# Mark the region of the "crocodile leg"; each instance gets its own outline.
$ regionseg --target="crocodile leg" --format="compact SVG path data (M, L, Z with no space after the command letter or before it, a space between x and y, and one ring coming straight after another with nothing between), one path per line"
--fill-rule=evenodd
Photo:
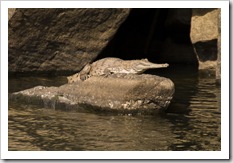
M107 77L111 74L113 73L107 68L105 69L104 70L104 74L101 76Z
M83 81L89 78L91 76L89 74L91 69L91 65L89 64L88 64L81 70L80 75L80 79Z

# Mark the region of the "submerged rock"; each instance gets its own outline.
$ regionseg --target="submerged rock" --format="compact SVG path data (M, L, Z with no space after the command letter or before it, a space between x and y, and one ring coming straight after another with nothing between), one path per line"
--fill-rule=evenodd
M82 82L77 82L63 85L59 87L49 87L39 86L29 89L11 94L10 96L10 100L22 103L37 105L48 108L66 110L89 111L106 111L122 113L153 113L161 110L165 110L169 105L174 93L174 85L171 80L166 78L153 75L144 74L140 75L128 74L112 74L106 78L99 76L94 76Z

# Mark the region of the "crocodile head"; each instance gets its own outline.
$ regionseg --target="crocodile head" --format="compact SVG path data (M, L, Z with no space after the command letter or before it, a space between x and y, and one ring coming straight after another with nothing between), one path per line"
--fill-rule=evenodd
M143 59L141 60L135 61L133 66L132 66L133 68L137 73L138 74L142 73L147 70L149 69L164 68L168 67L170 65L166 63L164 64L156 64L148 61L148 59Z

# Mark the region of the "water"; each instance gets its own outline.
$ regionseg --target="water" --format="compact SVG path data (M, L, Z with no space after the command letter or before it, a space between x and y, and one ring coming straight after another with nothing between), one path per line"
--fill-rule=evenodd
M48 150L57 151L110 150L119 151L124 150L167 151L210 151L221 150L221 130L220 93L220 89L215 83L215 79L213 75L207 73L203 75L197 73L188 67L162 70L154 70L146 73L158 74L172 79L175 84L176 90L174 98L166 113L155 115L122 115L99 113L64 112L32 106L9 102L9 150L25 150L23 151ZM13 92L40 85L50 86L53 85L58 86L66 82L65 77L49 78L23 77L19 78L9 78L9 92Z

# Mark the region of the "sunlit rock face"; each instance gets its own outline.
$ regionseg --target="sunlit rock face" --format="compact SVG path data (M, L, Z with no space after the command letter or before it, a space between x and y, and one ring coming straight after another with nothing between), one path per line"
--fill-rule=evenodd
M12 73L42 73L56 73L63 74L67 72L72 73L80 70L88 63L94 60L96 57L111 39L120 25L127 17L130 9L16 9L15 11L9 10L10 17L9 22L9 39L8 43L9 49L9 72Z
M15 8L8 8L8 22L10 20L15 11Z
M13 101L29 104L38 105L44 107L56 109L67 110L98 111L96 112L102 111L124 113L139 113L152 114L166 109L169 105L175 91L174 84L171 80L166 78L153 75L144 74L140 75L128 74L114 74L107 77L94 76L82 82L77 82L70 84L66 84L59 87L45 87L39 86L29 89L11 94L9 98Z
M218 9L192 9L192 13L191 30L190 34L191 40L194 46L196 54L198 58L199 64L199 69L215 69L217 64L217 56L218 46L217 48L218 36L220 35L218 27L219 27L219 14L220 10Z

